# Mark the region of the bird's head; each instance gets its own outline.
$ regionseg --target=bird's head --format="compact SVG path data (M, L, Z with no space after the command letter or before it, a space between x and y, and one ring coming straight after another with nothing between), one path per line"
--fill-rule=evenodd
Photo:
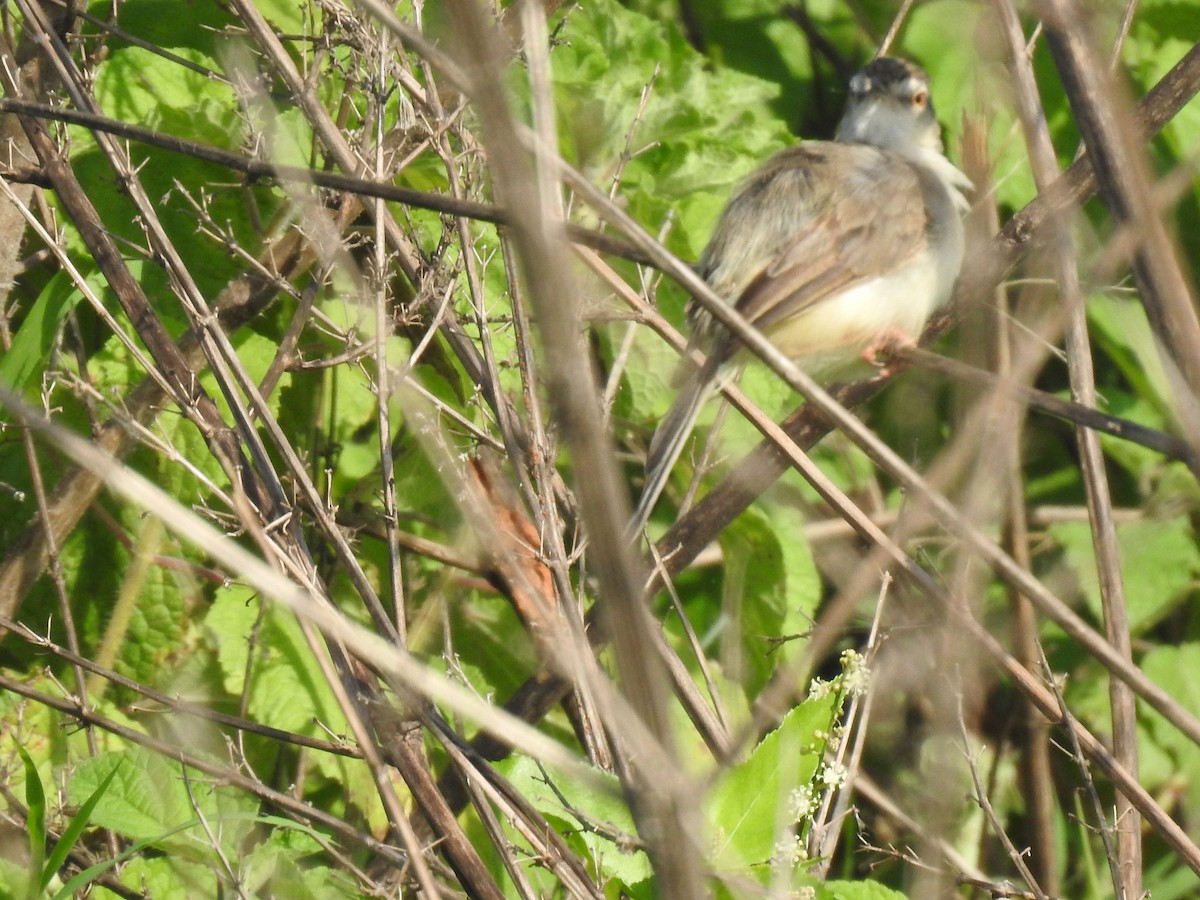
M872 61L853 76L849 82L850 95L846 110L838 127L836 137L838 141L868 144L907 156L922 155L920 151L930 151L940 154L943 150L940 127L933 109L927 73L915 64L897 58L882 57Z

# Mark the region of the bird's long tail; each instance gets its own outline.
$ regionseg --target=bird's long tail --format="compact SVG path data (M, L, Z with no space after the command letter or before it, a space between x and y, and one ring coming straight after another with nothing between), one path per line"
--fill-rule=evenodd
M711 351L703 366L693 374L679 393L670 409L660 421L650 441L645 468L645 480L641 495L631 521L630 535L640 534L664 488L672 469L682 453L694 426L702 406L714 389L717 374L723 361L724 354Z

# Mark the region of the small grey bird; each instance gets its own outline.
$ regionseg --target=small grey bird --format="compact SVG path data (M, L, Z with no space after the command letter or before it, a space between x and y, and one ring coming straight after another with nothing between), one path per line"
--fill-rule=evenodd
M736 189L698 263L699 273L718 294L815 378L825 378L861 358L873 363L875 354L890 342L916 340L931 314L947 302L964 257L961 215L968 205L962 191L971 188L968 178L946 159L925 71L908 61L884 57L871 62L851 78L849 102L833 142L805 142L777 154ZM643 526L688 438L701 407L719 373L739 348L735 339L695 303L689 310L696 343L708 348L707 361L691 378L656 430L648 452L645 487L633 523Z

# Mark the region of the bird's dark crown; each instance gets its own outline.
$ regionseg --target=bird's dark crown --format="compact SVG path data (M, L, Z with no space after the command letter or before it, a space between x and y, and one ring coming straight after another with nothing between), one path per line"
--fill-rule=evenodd
M855 74L850 81L851 93L861 95L875 91L886 92L906 83L913 87L918 86L927 87L929 82L927 73L920 67L906 60L893 57L880 57L870 62Z

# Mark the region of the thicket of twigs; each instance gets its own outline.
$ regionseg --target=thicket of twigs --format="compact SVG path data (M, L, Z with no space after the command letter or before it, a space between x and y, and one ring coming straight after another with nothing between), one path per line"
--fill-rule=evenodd
M0 822L0 895L186 896L1081 897L1193 897L1200 866L1200 624L1196 620L1200 336L1189 260L1200 250L1194 152L1200 132L1200 9L1192 0L1089 11L1070 0L915 5L641 2L385 4L379 0L127 0L67 10L47 0L3 4L0 200ZM707 416L642 534L628 534L648 436L671 399L687 293L704 291L689 268L737 179L797 135L829 136L851 71L883 46L928 68L951 155L973 179L972 244L952 309L877 380L822 389L789 367L755 363Z

